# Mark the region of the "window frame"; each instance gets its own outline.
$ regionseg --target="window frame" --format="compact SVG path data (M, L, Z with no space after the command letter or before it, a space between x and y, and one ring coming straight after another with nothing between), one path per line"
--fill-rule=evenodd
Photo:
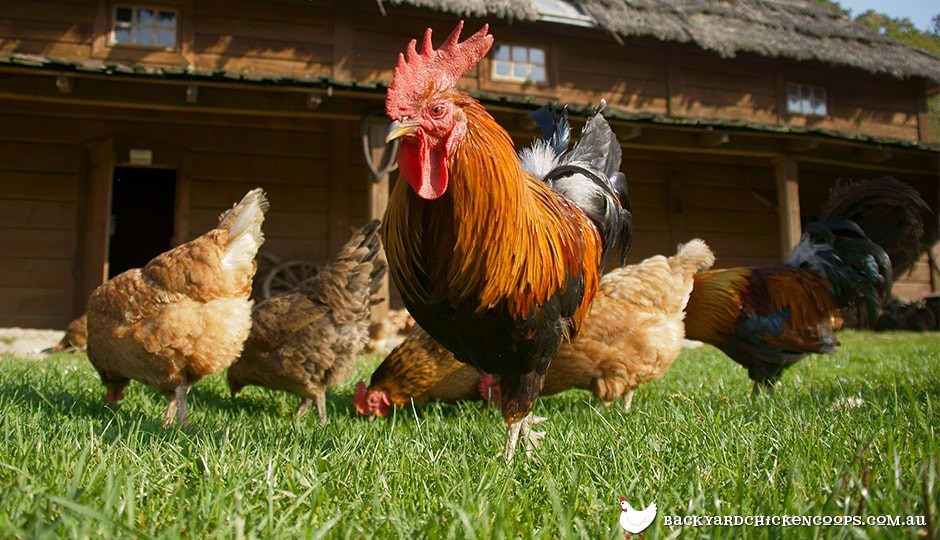
M514 43L494 43L493 52L490 58L490 80L498 83L527 84L542 85L546 86L550 84L549 50L545 47L536 45ZM502 47L509 48L509 59L497 59L497 51ZM523 61L512 59L516 49L524 49L527 58ZM533 66L542 67L543 79L532 78ZM532 62L531 57L532 51L539 51L542 56L542 64ZM521 77L513 75L517 66L526 66L526 77ZM506 75L497 73L498 66L508 64L510 74Z
M801 116L815 118L827 118L829 115L829 94L825 87L821 85L816 85L792 81L787 81L784 86L784 106L787 114L793 116ZM799 108L791 108L791 93L795 90L799 96L797 100L799 104ZM808 101L810 110L804 110L804 104ZM822 107L822 112L818 111L820 103ZM821 92L821 100L819 95Z
M138 48L148 50L172 52L179 51L181 43L181 10L172 6L158 4L116 3L110 5L108 24L109 28L107 38L107 45L111 47L121 47ZM129 28L132 37L136 36L138 30L142 28L158 33L161 28L159 24L159 13L172 13L174 17L173 34L173 44L169 46L165 45L140 43L136 41L125 42L116 40L116 33L119 28ZM143 26L139 23L139 13L144 10L154 11L155 19L153 25ZM117 20L119 9L130 9L132 19L128 22Z
M98 0L95 16L91 52L91 57L96 59L121 62L142 63L156 65L183 66L195 64L192 0ZM111 44L112 19L115 7L133 5L165 11L175 11L177 15L177 42L175 49L121 43Z

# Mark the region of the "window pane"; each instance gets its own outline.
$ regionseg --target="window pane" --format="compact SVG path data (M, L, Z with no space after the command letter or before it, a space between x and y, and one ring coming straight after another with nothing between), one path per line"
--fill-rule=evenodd
M817 86L814 90L814 114L819 114L817 115L823 116L827 115L827 109L826 94L825 89Z
M820 87L816 87L814 90L814 101L818 103L819 102L826 102L826 94L824 89Z
M176 43L176 34L175 30L169 29L161 29L157 31L157 43L155 44L165 47L175 47Z
M174 12L164 11L160 11L159 16L158 25L164 27L175 27L176 23L176 15Z
M509 47L502 45L496 45L494 52L494 60L510 60L510 51Z
M138 28L135 43L142 45L153 45L156 43L155 38L155 34L153 30L148 28Z
M814 103L815 106L812 113L821 116L827 116L827 109L825 100L821 100Z
M514 78L523 79L527 78L528 72L528 65L524 64L513 64L513 73L512 75Z
M132 11L130 8L122 7L118 7L115 11L115 22L132 22Z
M497 76L508 77L510 74L510 64L507 62L498 61L494 63L495 69L495 73Z
M132 43L131 39L131 28L127 27L119 27L114 29L113 37L114 43Z
M530 63L545 66L545 52L541 49L535 48L529 49L529 59Z
M512 60L516 62L523 62L527 61L527 51L525 47L517 46L512 46Z
M137 13L138 19L138 24L143 25L151 25L155 24L154 11L150 9L138 9Z
M805 113L810 113L813 109L813 93L810 87L801 86L801 93L800 112Z
M796 113L800 112L800 91L798 85L788 85L787 90L787 111L792 113Z
M546 82L547 78L546 77L545 68L542 66L536 66L532 66L530 79L537 82Z
M805 86L801 86L802 99L807 102L811 102L813 98L813 91L811 87Z

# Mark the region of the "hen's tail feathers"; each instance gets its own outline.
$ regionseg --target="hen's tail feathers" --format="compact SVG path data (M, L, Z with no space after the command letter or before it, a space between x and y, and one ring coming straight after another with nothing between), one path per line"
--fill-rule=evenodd
M861 324L868 326L876 321L885 302L890 298L893 279L891 260L885 250L866 236L863 230L853 221L845 219L823 223L817 222L809 224L800 241L791 254L788 264L793 266L810 267L830 281L836 302L840 309L855 314Z
M886 176L865 181L840 183L831 190L829 198L822 209L819 221L850 220L858 224L867 237L882 248L890 257L894 276L900 276L909 271L926 248L921 239L924 232L924 221L930 214L929 207L916 190L910 186L891 177Z
M544 182L582 209L595 225L602 239L604 251L600 267L604 268L612 255L621 267L626 261L632 239L632 208L625 177L619 170L621 164L622 152L618 139L608 123L601 113L607 104L603 99L587 121L579 139L569 151L558 157L558 165L543 177Z
M344 271L351 272L358 267L360 272L368 268L369 276L368 287L370 296L376 293L381 285L381 281L387 271L387 263L378 257L381 247L379 234L381 223L378 219L369 222L358 231L352 237L340 251L328 268L324 268L324 272L329 272L331 268L340 268Z
M217 228L228 231L226 249L222 261L223 267L230 268L244 264L253 260L264 241L264 235L261 228L265 214L269 207L265 192L260 188L255 188L247 193L242 200L220 216L220 222Z
M669 267L685 276L690 276L708 269L715 263L715 255L709 247L703 240L696 238L685 244L679 246L676 255L669 257Z

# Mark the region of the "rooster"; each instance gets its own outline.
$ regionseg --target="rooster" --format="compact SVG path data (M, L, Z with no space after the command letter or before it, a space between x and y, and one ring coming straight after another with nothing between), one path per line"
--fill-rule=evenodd
M923 218L928 208L914 189L891 178L885 177L834 189L819 220L809 224L786 264L766 267L718 269L696 274L686 314L686 337L714 345L746 369L754 384L752 393L772 392L783 371L811 353L833 353L839 344L834 332L842 328L845 314L867 325L877 320L882 306L889 298L895 273L891 261L914 261L917 241L923 231Z
M157 256L142 268L132 269L118 275L96 288L89 299L87 311L87 354L106 388L106 401L114 403L124 398L124 389L132 378L153 387L170 399L163 425L169 427L176 417L182 425L187 425L187 394L191 386L206 376L220 372L238 358L251 327L251 286L256 267L255 257L264 240L261 227L268 204L264 192L259 188L248 192L242 200L222 215L218 226L205 234Z
M334 260L315 275L302 282L291 291L268 299L256 305L252 313L253 325L241 356L227 371L227 380L233 397L246 385L254 384L295 393L302 397L296 416L302 416L314 401L321 423L327 423L325 389L342 381L348 375L356 356L368 344L371 306L378 301L374 296L387 269L385 262L378 258L380 221L373 220L354 235L340 251Z
M576 334L598 288L601 265L609 253L625 253L629 247L632 215L606 179L606 171L619 169L620 154L597 155L595 161L560 173L563 177L576 175L607 194L601 205L590 207L584 199L572 201L521 167L510 137L477 100L456 89L457 80L487 53L494 42L486 26L461 43L462 21L438 50L433 48L430 28L426 31L420 55L414 39L400 56L386 98L386 112L392 121L387 140L401 139L397 159L401 177L390 197L382 235L391 274L405 304L419 325L463 362L500 377L503 387L502 413L507 427L503 456L510 462L520 439L524 441L528 455L541 434L531 431L533 419L531 412L546 373L562 341ZM610 237L601 235L600 230L615 231ZM612 219L607 211L616 208Z
M681 353L685 332L683 320L695 273L708 269L714 262L714 255L703 241L695 239L680 247L675 256L653 256L637 264L613 270L601 279L600 289L578 335L570 342L562 344L546 375L541 394L548 395L576 388L588 390L608 404L620 398L628 411L637 386L661 377ZM423 331L417 327L382 363L373 373L368 389L361 381L357 387L355 404L361 414L385 416L392 406L399 406L413 400L417 403L432 400L451 402L480 399L499 404L502 393L495 378L461 363Z

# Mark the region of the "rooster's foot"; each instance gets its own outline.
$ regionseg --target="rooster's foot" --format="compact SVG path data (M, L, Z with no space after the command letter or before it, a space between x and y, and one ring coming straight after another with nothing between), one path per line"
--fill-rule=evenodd
M547 419L544 417L536 417L530 412L526 417L507 426L506 437L504 448L504 457L508 464L512 462L520 438L525 446L525 454L526 458L531 458L535 449L540 441L545 437L545 432L532 430L532 426L538 425Z

